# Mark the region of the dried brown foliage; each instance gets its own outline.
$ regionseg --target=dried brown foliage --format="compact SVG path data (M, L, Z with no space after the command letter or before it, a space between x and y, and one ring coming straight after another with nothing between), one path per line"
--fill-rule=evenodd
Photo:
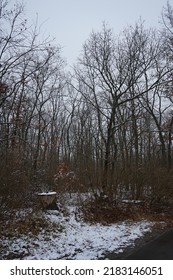
M128 201L130 202L123 203L123 202L116 204L115 201L112 201L107 198L103 198L99 199L91 199L87 201L82 205L81 209L83 214L83 218L86 222L93 223L109 224L128 220L135 221L140 221L145 219L147 220L158 221L158 222L162 221L173 224L173 212L171 207L162 207L155 209L151 208L146 202L137 203Z
M22 217L16 218L14 213L12 214L13 218L11 219L8 218L7 220L1 220L0 229L1 235L6 236L9 238L15 237L18 235L22 235L22 234L26 235L30 234L31 235L38 235L41 231L45 230L47 232L51 231L56 228L56 230L62 231L62 228L60 224L56 224L50 221L45 217L44 213L38 212L32 212Z
M26 205L26 195L29 189L29 177L25 168L24 164L17 151L14 151L10 153L9 154L6 165L2 161L0 164L0 192L3 199L2 198L2 203L11 208L17 208L22 207Z
M67 163L63 162L61 163L60 163L58 167L57 172L54 176L54 183L56 187L58 192L70 192L68 193L75 192L81 190L82 186L78 177L76 174L70 167Z

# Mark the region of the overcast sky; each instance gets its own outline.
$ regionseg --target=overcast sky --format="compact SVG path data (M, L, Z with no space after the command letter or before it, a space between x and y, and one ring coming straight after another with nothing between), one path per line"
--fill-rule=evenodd
M70 64L74 63L82 48L82 45L89 36L92 30L100 30L104 20L108 25L108 26L114 29L115 35L122 31L122 29L128 25L132 25L141 18L146 21L146 26L158 26L159 22L161 19L161 13L163 6L166 6L167 0L24 0L26 11L26 15L29 20L35 20L38 13L39 24L44 23L42 27L42 32L44 32L52 37L55 37L57 42L63 47L62 55L66 58L68 63ZM168 1L173 5L173 0Z

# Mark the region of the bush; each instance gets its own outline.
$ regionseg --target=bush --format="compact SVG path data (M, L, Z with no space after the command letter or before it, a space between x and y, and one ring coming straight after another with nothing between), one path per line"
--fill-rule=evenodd
M109 197L105 195L106 196L101 196L86 200L82 205L81 208L83 218L86 222L93 223L109 224L127 220L140 220L144 218L148 215L148 209L142 204L130 204L118 203L114 200L109 199Z
M5 205L9 207L15 208L22 207L22 205L26 204L26 203L25 199L29 190L30 182L28 174L22 161L16 152L11 152L6 160L6 164L2 161L0 164L0 190L1 202L1 206Z
M66 192L71 193L81 191L82 187L83 187L78 177L73 170L71 170L68 164L64 162L63 162L59 164L56 174L54 176L54 183L56 187L56 191L65 193Z

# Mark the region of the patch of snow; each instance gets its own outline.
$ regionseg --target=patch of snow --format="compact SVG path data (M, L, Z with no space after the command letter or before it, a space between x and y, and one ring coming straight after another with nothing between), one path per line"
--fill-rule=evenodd
M122 200L122 203L126 203L129 204L127 203L131 204L129 203L134 204L139 204L144 202L141 200Z
M53 195L56 195L58 193L54 192L44 192L40 193L37 193L38 196L46 196L51 195L49 196Z
M152 223L147 221L133 222L128 221L104 226L100 224L90 225L76 218L75 211L75 207L69 206L70 215L66 217L54 210L47 211L46 215L51 221L62 226L62 231L54 230L56 231L47 233L44 229L37 237L29 236L21 236L17 238L3 240L3 245L9 250L5 253L8 255L8 252L21 252L21 258L31 260L45 260L43 259L52 260L58 259L89 260L99 259L104 256L104 252L113 252L118 253L123 252L124 248L130 245L133 245L136 239L143 236L143 234L151 229Z

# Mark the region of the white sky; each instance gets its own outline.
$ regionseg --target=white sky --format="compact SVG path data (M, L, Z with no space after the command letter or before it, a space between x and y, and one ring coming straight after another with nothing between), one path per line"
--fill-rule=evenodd
M74 63L82 48L82 45L89 36L92 30L100 30L104 20L108 25L108 26L114 29L115 35L122 31L122 29L128 25L132 25L141 18L146 21L146 26L157 26L161 17L162 8L167 4L167 0L48 0L24 0L26 7L26 17L30 20L35 20L38 13L38 19L40 24L44 22L42 27L42 31L51 36L56 38L56 42L63 47L62 55L66 58L68 63L70 64ZM170 4L173 4L173 0L169 0Z

